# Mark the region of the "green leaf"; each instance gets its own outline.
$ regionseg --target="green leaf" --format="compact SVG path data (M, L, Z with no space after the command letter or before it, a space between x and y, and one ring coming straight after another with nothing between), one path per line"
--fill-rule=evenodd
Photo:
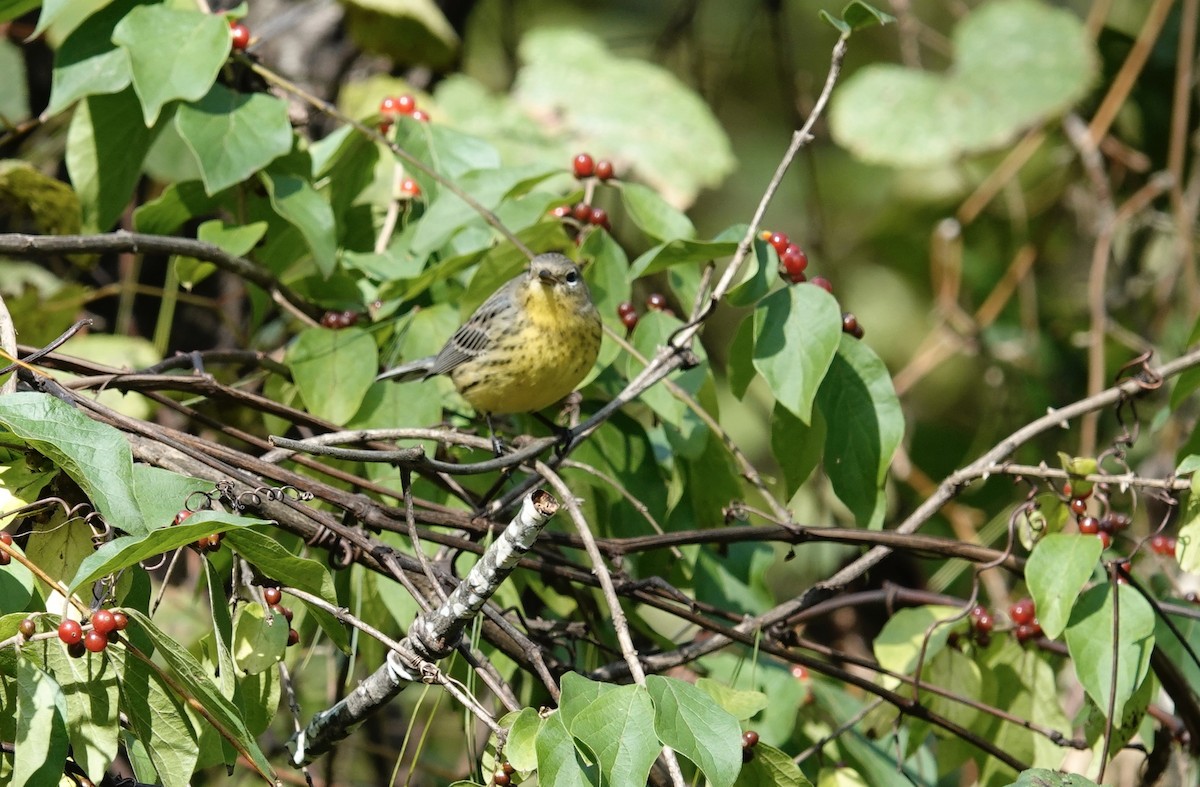
M194 218L214 212L218 207L218 201L205 193L203 185L200 181L189 181L168 186L156 199L145 202L136 208L133 214L134 227L137 231L151 234L166 235L174 234L185 223Z
M839 499L853 511L859 524L874 526L881 523L884 512L883 486L891 460L903 436L904 418L887 367L868 346L844 334L836 355L817 393L817 402L827 428L824 456L824 468Z
M573 151L584 150L622 162L621 179L635 175L677 209L691 204L701 189L715 187L733 170L734 161L729 140L705 101L664 68L634 57L618 57L607 50L598 36L576 27L546 27L531 29L522 38L518 53L525 65L518 72L513 90L514 98L528 116L552 118L559 138L571 140ZM651 106L654 110L653 122L647 123L647 111ZM658 236L665 241L678 235Z
M82 659L72 659L57 641L40 650L45 660L44 667L53 674L61 689L65 706L65 717L73 758L95 783L99 784L108 768L117 757L119 725L117 676L112 660L105 656L95 655Z
M706 448L710 431L708 427L690 407L663 386L655 386L642 393L640 399L653 410L671 431L668 435L674 438L673 445L680 456L690 459L697 459ZM656 352L683 323L677 318L660 311L647 311L640 319L631 338L631 343L643 357L652 358ZM710 375L702 347L697 346L700 364L673 377L675 384L696 399ZM629 356L627 374L631 378L643 369L643 364Z
M264 236L268 228L268 222L260 221L241 226L228 225L219 218L202 223L197 230L197 239L216 245L229 254L241 257L249 253ZM217 269L215 265L187 256L175 256L174 261L176 273L182 286L189 290Z
M678 265L702 264L731 255L737 249L737 241L722 240L704 241L685 239L676 239L659 244L641 255L630 265L629 278L635 279L662 271Z
M956 27L953 36L955 63L944 75L881 64L869 65L847 78L834 94L829 115L834 140L865 160L896 166L931 166L949 163L962 156L1003 147L1026 127L1065 112L1086 95L1097 73L1097 59L1091 39L1078 15L1031 0L999 0L979 6ZM856 10L855 18L867 19Z
M16 687L16 734L11 776L13 785L51 786L59 783L68 748L68 738L65 724L66 706L61 689L52 677L27 659L21 658L17 660Z
M77 100L90 95L118 93L131 84L132 73L127 53L111 41L114 26L144 0L117 0L88 18L66 37L57 49L52 77L50 102L46 110L47 115L57 115Z
M599 782L591 777L595 772L595 767L586 765L576 747L575 742L564 723L563 715L561 710L542 720L537 737L536 746L539 783L561 787L593 787Z
M811 787L812 783L806 778L790 756L776 748L761 742L754 748L754 756L743 765L735 783L735 787L779 787L784 784L793 787ZM830 787L823 780L822 787Z
M0 3L0 23L8 22L27 13L42 4L40 0L2 0Z
M152 765L164 787L188 787L198 757L198 735L194 730L180 699L176 697L162 678L141 660L130 655L123 649L113 647L108 656L117 664L120 687L121 707L137 740L141 743ZM154 774L147 774L139 772L139 779L153 778ZM127 609L126 614L133 620L138 613ZM183 651L180 645L173 643L171 647Z
M923 643L929 634L925 653L926 664L944 647L952 627L948 625L934 625L939 622L956 616L962 611L953 607L932 605L900 609L890 617L873 643L874 654L880 665L893 672L911 675L917 664Z
M60 509L55 509L47 518L35 520L33 529L26 547L26 554L34 564L38 566L51 577L69 577L75 574L82 563L94 553L91 528L77 517L73 519ZM63 601L57 587L51 588L40 582L36 587L49 608L61 610Z
M106 231L113 225L127 205L141 173L142 162L156 134L156 130L145 127L138 116L136 96L130 88L112 95L98 95L89 97L76 108L67 134L66 166L82 207L82 228L86 231Z
M167 524L149 532L117 538L103 545L83 561L71 582L72 590L114 572L133 565L162 553L193 543L203 536L225 532L245 526L263 524L263 520L248 518L217 511L200 511L187 518L179 525Z
M833 26L842 33L843 37L848 37L853 31L877 25L884 25L895 21L894 17L877 9L861 0L853 0L843 10L840 18L835 18L822 9L819 13L821 18Z
M250 674L257 674L274 667L283 657L287 644L289 627L285 617L272 613L269 624L263 608L260 604L244 604L239 607L234 629L233 653L239 667Z
M820 410L813 413L810 426L805 424L784 406L777 402L772 410L770 435L772 451L783 472L785 497L790 499L821 461L823 449L828 436L826 424Z
M1072 609L1082 590L1097 566L1102 552L1100 539L1087 535L1056 533L1045 536L1038 542L1028 560L1025 570L1026 582L1036 606L1039 623L1046 637L1056 639L1066 628Z
M1097 787L1096 783L1081 775L1043 768L1032 768L1021 772L1016 780L1008 787Z
M173 100L195 101L205 96L214 82L221 67L229 56L231 45L228 25L223 16L192 10L181 10L164 5L151 5L134 8L113 28L112 41L127 51L132 71L133 86L141 102L146 127L155 124L164 105Z
M541 726L541 719L533 708L524 708L519 711L508 714L500 720L500 724L508 728L509 732L504 751L505 759L520 771L530 771L537 768L537 757L536 748L537 734Z
M207 672L191 654L176 641L164 633L147 617L137 610L130 609L126 611L132 625L136 623L153 641L157 653L163 658L171 672L189 696L197 700L228 735L246 751L254 765L264 776L273 776L273 771L254 739L246 729L240 712L220 691Z
M190 504L199 503L201 498L192 496L197 492L209 492L214 488L211 482L186 476L150 465L134 464L133 470L134 493L148 528L153 529L172 524L176 515Z
M779 290L764 299L754 313L754 346L752 355L754 367L764 377L777 401L806 423L810 423L812 407L823 379L837 353L841 331L841 313L835 299L817 286L795 286Z
M606 784L614 785L646 784L652 766L663 746L656 736L653 721L654 707L645 688L634 685L627 685L613 688L603 693L576 714L569 728L571 735L587 747L594 756Z
M315 415L340 425L350 420L359 409L368 390L374 382L378 369L378 357L376 345L368 332L358 328L335 330L317 327L307 329L300 334L288 350L286 360L307 409Z
M31 392L17 392L0 398L0 424L57 465L81 487L109 523L127 532L138 533L147 529L133 493L132 470L132 454L124 435L115 429L92 420L64 402L49 395Z
M753 362L755 339L755 316L751 314L744 317L735 332L728 355L727 375L730 391L738 399L743 399L750 384L756 378L755 367Z
M268 170L258 173L267 190L271 205L277 214L298 229L311 253L318 270L327 277L333 273L336 262L337 245L335 220L330 205L305 179L279 171Z
M1022 647L1013 637L1003 637L982 654L982 665L988 678L983 685L982 702L1005 711L1014 717L1026 719L1045 728L1069 735L1073 725L1066 717L1060 705L1060 692L1055 669L1043 654L1036 649ZM1061 748L1041 733L995 719L985 733L997 746L1026 762L1058 762L1062 754ZM997 772L1004 767L990 757L984 764L984 773Z
M652 189L637 183L621 182L620 187L622 201L628 216L644 233L657 240L690 239L695 236L695 229L690 220L681 212L671 205Z
M195 158L208 194L212 195L244 180L292 149L293 135L286 102L266 93L239 93L215 83L205 96L195 103L180 106L175 115L176 128Z
M345 3L347 28L353 38L364 50L385 55L399 63L428 66L442 72L452 65L460 44L457 33L434 0L349 0Z
M1066 642L1080 682L1093 702L1107 713L1114 655L1116 650L1117 670L1116 688L1113 701L1113 716L1119 719L1123 714L1125 704L1145 679L1154 645L1155 620L1153 611L1148 602L1133 588L1124 584L1116 586L1119 596L1119 627L1114 649L1114 632L1113 585L1106 583L1092 588L1080 596L1072 611L1066 631Z
M770 701L764 692L734 689L719 681L709 678L700 677L696 682L696 687L706 693L716 701L719 706L740 721L748 720L767 707Z
M1190 483L1191 488L1182 514L1180 518L1181 523L1177 532L1175 556L1180 567L1183 571L1191 573L1200 573L1200 473L1193 473ZM1186 459L1181 466L1180 473L1192 472Z
M652 675L646 677L647 689L654 704L654 730L659 740L696 764L713 787L732 785L741 767L740 727L737 718L715 702L712 696L697 686L675 679Z

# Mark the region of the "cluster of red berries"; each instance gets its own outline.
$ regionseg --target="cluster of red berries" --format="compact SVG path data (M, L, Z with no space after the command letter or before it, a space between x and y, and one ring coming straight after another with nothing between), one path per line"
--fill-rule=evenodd
M994 619L987 608L981 605L975 605L970 612L970 628L972 636L975 642L982 647L987 647L990 643L990 637L995 625Z
M604 209L596 207L584 202L580 202L572 206L562 205L555 208L551 211L552 215L560 219L572 218L582 225L589 224L595 226L600 226L610 230L610 223L608 215Z
M354 325L358 322L362 315L357 312L349 310L343 311L326 311L322 316L320 323L322 327L334 329L340 329L349 327Z
M778 274L783 280L792 284L809 283L818 286L832 294L833 290L831 282L826 278L821 276L807 277L808 258L804 251L784 233L764 229L759 235L760 239L774 249L779 259ZM842 331L858 339L863 339L864 331L853 312L843 312L842 317Z
M753 750L759 742L760 738L759 734L753 730L747 730L742 733L742 758L744 763L753 759Z
M1114 534L1128 529L1132 522L1131 517L1125 513L1109 511L1099 518L1089 514L1087 500L1091 494L1090 488L1085 493L1073 494L1069 484L1064 487L1064 493L1068 498L1068 506L1071 512L1075 516L1079 533L1086 535L1096 535L1100 540L1104 549L1110 548Z
M232 50L237 51L244 51L249 45L251 41L251 35L247 26L238 21L230 20L229 24Z
M1163 534L1156 534L1150 540L1150 550L1156 554L1173 558L1176 552L1177 538Z
M1009 618L1016 624L1015 635L1018 641L1022 643L1042 635L1042 630L1036 616L1036 609L1034 601L1030 598L1024 598L1012 604L1009 610Z
M430 119L427 113L418 108L415 97L410 94L406 94L398 96L386 96L380 101L379 112L383 117L379 124L380 133L388 133L396 118L402 115L407 115L420 122L426 122Z
M12 536L6 531L0 531L0 541L6 546L11 546L13 542ZM0 549L0 566L7 566L11 561L11 555L6 551Z
M609 161L604 159L596 161L587 153L580 153L573 158L572 166L575 177L581 180L593 176L602 181L607 181L615 177L614 165Z
M632 332L638 323L639 317L636 308L631 302L626 301L617 306L617 316L628 331ZM646 300L646 309L651 310L672 313L664 296L658 292L649 294Z
M293 611L281 604L282 592L278 586L269 585L263 588L264 599L272 612L284 618L289 625L287 646L291 647L299 642L299 633L290 625L293 619Z
M81 657L87 652L97 653L103 651L109 643L117 641L119 632L124 630L128 624L128 617L123 612L100 609L91 616L89 630L85 633L81 622L71 619L66 619L61 622L57 631L59 639L67 646L68 654L75 659ZM27 619L21 623L21 633L28 638L37 630L31 619Z
M512 775L515 771L514 766L507 762L500 765L493 774L492 783L498 787L506 787L512 783Z
M410 177L402 179L399 187L400 195L409 198L415 198L420 196L422 192L418 183Z

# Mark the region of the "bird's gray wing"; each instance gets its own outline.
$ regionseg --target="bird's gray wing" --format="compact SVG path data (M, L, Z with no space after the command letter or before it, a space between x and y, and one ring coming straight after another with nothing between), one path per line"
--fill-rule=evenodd
M386 370L377 376L377 380L393 379L399 382L407 382L425 378L429 376L429 370L433 364L436 356L429 356Z
M497 317L513 310L513 293L519 280L513 279L487 299L450 338L440 352L434 357L427 373L428 376L447 374L462 364L483 354L495 343Z

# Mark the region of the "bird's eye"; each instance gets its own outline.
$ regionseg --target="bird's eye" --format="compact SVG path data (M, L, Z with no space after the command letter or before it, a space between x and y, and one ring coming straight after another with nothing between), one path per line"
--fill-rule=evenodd
M568 284L572 285L576 284L579 280L579 273L575 270L569 270L565 276L564 279Z

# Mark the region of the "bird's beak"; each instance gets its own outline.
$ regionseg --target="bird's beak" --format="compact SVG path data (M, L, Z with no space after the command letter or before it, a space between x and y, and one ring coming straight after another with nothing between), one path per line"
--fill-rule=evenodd
M538 269L537 274L540 280L546 284L550 284L554 282L555 278L553 274L548 268Z

